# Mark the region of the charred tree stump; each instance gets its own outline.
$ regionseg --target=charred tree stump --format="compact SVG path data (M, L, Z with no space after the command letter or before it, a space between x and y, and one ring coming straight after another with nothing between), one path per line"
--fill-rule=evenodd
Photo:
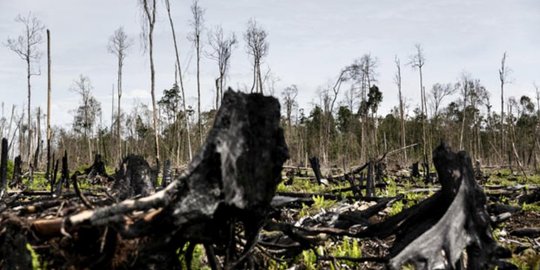
M172 175L171 162L168 158L167 160L165 160L163 168L163 173L161 185L162 188L166 187L168 184L172 182Z
M14 167L13 174L12 185L18 185L23 182L22 181L21 177L22 175L22 160L20 155L19 155L15 157L14 162Z
M373 197L375 194L375 189L374 169L373 162L370 161L368 166L366 182L366 196L369 197Z
M474 178L474 172L470 158L465 152L453 153L446 144L442 144L434 150L434 162L441 185L441 190L422 202L397 214L380 223L371 226L356 235L362 237L386 237L394 234L396 238L388 256L388 268L393 269L399 269L407 263L412 263L416 269L428 269L439 268L450 269L459 268L462 262L462 252L466 251L468 257L467 264L467 269L485 269L504 264L500 259L501 249L491 235L490 218L486 208L486 197L483 191Z
M84 170L84 174L86 174L88 178L92 178L98 176L108 177L105 166L105 162L103 160L101 155L99 154L95 154L93 164L89 167Z
M68 158L67 151L65 151L63 156L62 159L62 164L61 175L60 179L57 184L55 192L56 196L60 196L62 193L62 186L65 186L69 191L69 175L68 162Z
M237 93L230 90L225 93L213 127L200 151L195 157L184 174L178 177L164 189L152 195L137 199L131 199L106 207L84 211L66 218L63 222L66 233L74 233L83 228L111 226L125 238L137 238L141 241L138 250L129 265L132 268L150 269L148 268L170 269L178 266L178 256L176 252L185 242L205 244L209 260L218 263L225 269L244 269L249 266L245 261L258 240L258 233L271 209L270 203L281 180L282 165L288 156L282 129L279 125L280 117L279 103L276 99L258 94L249 94ZM133 212L140 213L135 217L127 218ZM236 228L241 228L243 234L236 233ZM145 211L146 215L140 215L141 211ZM216 260L215 255L221 258Z
M419 167L419 163L417 162L416 162L412 164L411 169L411 177L416 178L420 177Z
M54 168L53 173L51 179L51 193L54 193L54 188L56 184L58 172L59 161L57 158L54 163ZM54 159L54 154L53 156L53 161Z
M321 182L322 176L320 169L320 162L318 157L310 157L309 160L310 165L314 173L317 182L319 185L323 182Z
M115 179L116 179L112 187L113 192L120 201L138 195L147 196L155 192L155 188L152 179L152 172L148 162L145 161L143 157L135 155L128 155L122 162L119 170L116 174Z
M2 141L1 145L0 164L0 200L2 200L2 198L7 191L8 184L7 181L7 172L8 150L8 142L6 138L3 138Z

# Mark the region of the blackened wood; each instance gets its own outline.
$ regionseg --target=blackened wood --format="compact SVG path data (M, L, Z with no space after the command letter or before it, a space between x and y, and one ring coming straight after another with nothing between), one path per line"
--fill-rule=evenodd
M317 157L310 157L309 160L310 165L313 171L318 184L320 185L321 183L322 175L320 169L320 165L319 158Z
M167 160L165 160L163 168L163 174L162 178L161 187L166 187L170 182L171 184L172 178L171 162L168 158Z
M371 197L373 197L375 194L375 186L374 171L374 167L373 162L369 162L367 173L366 186L366 196Z
M15 157L14 162L13 181L13 185L17 185L21 183L22 181L21 177L22 175L22 160L20 155L19 155Z
M8 143L6 138L2 138L1 148L0 163L0 201L6 192L8 184L7 181L7 172L8 150Z
M58 172L59 161L60 160L56 159L54 165L54 169L51 180L51 193L53 193L55 192L54 188L56 185L57 178ZM53 161L54 159L54 154L53 156Z
M55 192L56 196L60 196L62 193L62 186L65 186L69 191L69 175L68 162L68 158L67 151L65 151L63 156L62 159L62 166L60 179L57 184L56 187Z
M152 179L152 171L147 161L143 157L135 155L128 155L122 162L115 176L115 181L112 187L113 192L117 197L118 199L123 200L138 195L147 196L155 192L155 188Z
M411 169L411 177L418 178L416 177L420 177L419 168L419 164L420 163L416 162L412 164Z
M92 178L96 176L101 176L108 177L108 175L106 171L105 163L103 160L102 156L99 154L95 154L93 164L89 167L84 170L84 174L85 174L89 177L87 178Z

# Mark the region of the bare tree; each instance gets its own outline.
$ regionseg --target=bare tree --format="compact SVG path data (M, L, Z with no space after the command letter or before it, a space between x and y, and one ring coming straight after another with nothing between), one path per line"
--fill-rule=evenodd
M216 84L216 99L215 103L216 109L219 108L220 103L223 93L223 89L228 70L230 63L230 59L232 54L232 50L237 43L236 35L233 33L226 37L221 26L217 26L213 32L209 33L209 43L211 48L211 52L209 52L208 57L216 61L218 65L219 75L215 82Z
M398 88L399 108L400 117L400 121L401 137L400 135L402 149L406 147L406 141L405 124L404 109L404 105L402 93L402 85L401 70L400 59L396 56L395 55L396 73L394 79L395 84ZM407 162L407 153L406 148L403 152L404 163L405 162Z
M178 72L178 77L180 89L182 97L182 105L184 113L188 112L187 111L185 94L183 80L182 70L180 61L178 45L176 37L176 33L174 27L174 25L171 14L170 2L169 0L165 0L166 7L172 34L175 51L176 61L176 68L178 71L177 73L175 69L175 76ZM188 151L189 161L192 157L191 132L189 122L187 116L185 118L185 124L187 135ZM175 84L176 82L178 86L178 84L175 79Z
M153 57L153 32L156 20L156 0L140 0L144 13L143 31L143 35L146 41L145 45L147 45L149 52L150 65L151 81L151 88L152 108L154 136L154 149L157 169L160 167L160 159L159 140L158 117L158 109L156 105L155 92L155 71Z
M499 70L499 75L501 94L501 121L500 125L501 127L500 131L501 135L501 139L500 143L501 151L505 151L506 146L505 139L505 127L504 120L505 122L504 109L504 86L507 82L509 74L511 71L506 64L506 60L507 54L505 51L501 60L501 66Z
M117 104L116 131L116 135L120 154L119 156L120 158L122 154L121 127L121 108L122 86L122 71L125 59L126 58L128 49L132 46L132 41L127 35L124 31L123 27L119 27L109 39L108 51L113 54L117 57L117 97L118 95Z
M74 130L82 134L87 141L88 147L88 161L92 160L92 150L91 137L97 120L101 114L101 105L91 94L93 87L89 78L81 74L78 79L74 81L73 85L70 90L80 95L81 99L81 103L75 113L75 117L73 125Z
M198 98L197 100L198 126L199 140L201 146L203 142L202 126L201 111L201 103L200 80L200 59L201 45L201 41L200 37L203 30L204 18L204 11L199 5L198 0L194 0L191 7L192 17L191 25L193 30L190 34L189 38L194 44L196 50L197 66L196 76L197 78L197 93Z
M431 105L433 108L433 117L437 118L439 113L439 110L443 100L447 97L454 94L457 90L458 88L455 86L449 83L447 84L443 84L437 83L432 86L429 97Z
M26 64L27 70L27 79L28 103L27 110L28 140L27 159L29 164L31 163L32 143L32 138L31 105L31 76L40 75L40 72L33 69L33 63L39 63L41 56L41 51L39 50L39 46L43 41L42 33L45 29L43 24L37 17L30 13L26 16L18 15L15 19L15 21L24 25L24 32L19 36L16 39L8 38L5 45L12 51L16 53Z
M263 59L268 53L269 46L267 40L267 32L261 27L257 23L255 19L249 19L248 26L246 31L244 34L244 38L246 42L247 50L248 54L253 58L253 84L251 88L251 92L263 93L263 87L261 75L261 70L260 66Z
M425 92L423 84L423 78L422 69L425 63L425 59L422 47L420 44L415 44L415 54L411 55L409 63L413 69L418 69L419 73L419 77L421 100L421 113L423 114L422 119L423 119L422 124L422 137L423 153L424 163L428 164L427 163L428 159L427 155L426 127L427 112L426 111L426 103L425 98L426 100Z
M52 138L50 121L51 117L51 59L51 52L50 37L50 33L49 29L46 30L47 38L47 121L46 135L47 141L47 160L46 175L46 179L50 181L51 179L50 175L51 167L51 136Z

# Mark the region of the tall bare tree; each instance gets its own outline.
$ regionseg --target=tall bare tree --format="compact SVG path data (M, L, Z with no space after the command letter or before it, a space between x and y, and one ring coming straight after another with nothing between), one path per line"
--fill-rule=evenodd
M40 75L39 68L38 71L34 70L33 65L38 64L41 57L41 52L38 48L43 41L42 33L45 28L41 21L37 17L30 13L26 16L18 15L15 19L15 21L24 25L24 32L16 38L8 38L5 45L12 51L16 53L26 64L27 72L27 103L28 101L27 110L28 140L27 159L29 164L31 164L32 146L32 132L31 109L31 77L35 75Z
M229 68L232 51L237 42L236 35L233 33L226 37L221 26L217 26L209 35L209 42L211 49L208 55L209 57L217 62L218 66L219 75L215 82L216 84L216 99L215 103L216 109L219 108L221 100L223 94L223 90L227 74Z
M174 25L171 14L170 2L169 0L165 0L166 10L167 8L168 17L171 29L175 51L176 61L176 68L178 72L175 71L175 74L179 73L177 77L182 97L182 104L184 113L188 112L187 111L186 101L184 88L182 70L180 61L178 45ZM191 135L189 122L187 116L185 118L185 124L187 135L188 151L189 159L192 160L192 154Z
M192 17L191 25L193 30L190 34L189 38L194 44L196 50L197 66L196 76L197 78L197 94L198 98L197 101L198 127L199 139L200 145L202 145L203 139L202 129L201 108L201 103L200 80L200 63L201 41L201 34L203 30L204 18L204 11L199 5L198 0L194 0L191 7Z
M268 53L269 46L267 40L267 32L261 27L257 23L253 18L249 20L247 29L243 36L245 40L248 54L253 58L253 84L251 90L251 92L263 93L263 86L261 74L261 63L263 59Z
M46 135L47 141L47 160L46 175L46 179L50 181L51 180L50 176L51 166L51 136L52 138L50 121L51 119L51 91L52 93L51 85L52 81L51 75L52 71L51 70L51 52L50 37L50 33L49 29L46 30L47 36L47 121Z
M395 55L396 73L394 79L395 84L398 88L399 107L400 121L400 128L401 132L400 133L401 147L405 149L406 143L405 123L404 110L404 105L402 93L402 85L401 68L400 59L396 56ZM407 162L407 152L406 148L403 152L404 163L405 162Z
M144 12L143 33L145 44L149 51L151 86L152 112L154 135L154 151L156 162L157 169L160 167L160 155L159 140L158 117L158 109L156 105L155 92L155 71L153 55L153 33L156 20L156 4L157 0L140 0Z
M132 40L128 37L123 28L124 27L119 27L109 39L108 51L113 54L117 57L117 107L116 128L116 136L120 153L119 158L120 158L122 154L121 131L122 130L121 123L121 109L122 85L122 72L125 59L127 55L128 50L132 45Z
M506 64L506 60L507 54L508 53L504 52L501 61L501 66L499 70L499 75L501 94L501 118L500 129L501 139L500 143L501 151L505 152L506 147L505 132L505 125L504 104L504 87L507 82L509 74L511 71L507 65Z
M422 137L423 153L424 163L428 164L427 163L428 159L427 149L426 130L426 118L427 120L426 100L425 102L426 97L424 88L423 83L423 76L422 69L425 63L425 59L422 46L419 44L415 44L415 54L411 55L409 63L413 69L417 69L419 72L419 79L420 89L421 103L422 123Z

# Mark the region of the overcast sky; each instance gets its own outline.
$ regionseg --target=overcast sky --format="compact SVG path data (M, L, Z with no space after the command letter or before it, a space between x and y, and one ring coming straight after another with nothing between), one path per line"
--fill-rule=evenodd
M264 69L270 68L276 80L276 96L285 87L292 84L298 85L300 106L309 109L318 101L317 89L334 81L342 68L368 52L378 59L377 79L384 98L380 112L385 113L397 104L397 90L393 83L395 54L405 63L413 52L415 43L422 44L425 53L424 80L427 90L435 83L455 82L463 72L467 72L482 82L490 92L494 109L499 110L499 91L498 70L503 52L508 51L507 63L513 71L511 75L512 83L507 86L507 96L534 95L533 81L540 83L540 0L506 0L444 1L422 0L395 1L385 0L369 1L347 0L200 0L200 4L205 10L205 26L209 29L221 24L226 32L235 32L241 42L233 52L229 85L235 88L251 87L250 60L246 53L243 35L248 20L253 17L268 32L269 54L264 63ZM13 21L17 15L32 12L50 29L52 38L53 100L53 124L67 126L72 120L79 97L69 90L79 73L88 76L94 87L93 93L102 104L104 125L110 123L111 89L116 80L116 58L106 50L108 40L116 28L123 26L136 45L130 50L125 64L123 105L126 109L138 102L150 104L150 81L147 55L143 54L140 45L140 12L135 0L20 0L14 1L0 0L0 41L4 44L8 37L15 37L22 33L22 25ZM19 110L27 102L25 63L3 45L0 49L0 100L5 103L6 113L14 103ZM163 3L159 0L155 39L156 93L159 98L163 89L170 88L174 81L174 54L171 35ZM185 76L188 104L196 105L195 50L186 38L189 30L191 0L172 1L172 11L181 45L181 62L186 71ZM204 110L212 107L214 79L217 75L216 63L203 58L201 75ZM418 103L419 97L417 73L409 67L402 67L403 89L411 109ZM43 76L33 77L32 106L46 107L46 58L42 57L40 65ZM47 50L44 42L41 50Z

